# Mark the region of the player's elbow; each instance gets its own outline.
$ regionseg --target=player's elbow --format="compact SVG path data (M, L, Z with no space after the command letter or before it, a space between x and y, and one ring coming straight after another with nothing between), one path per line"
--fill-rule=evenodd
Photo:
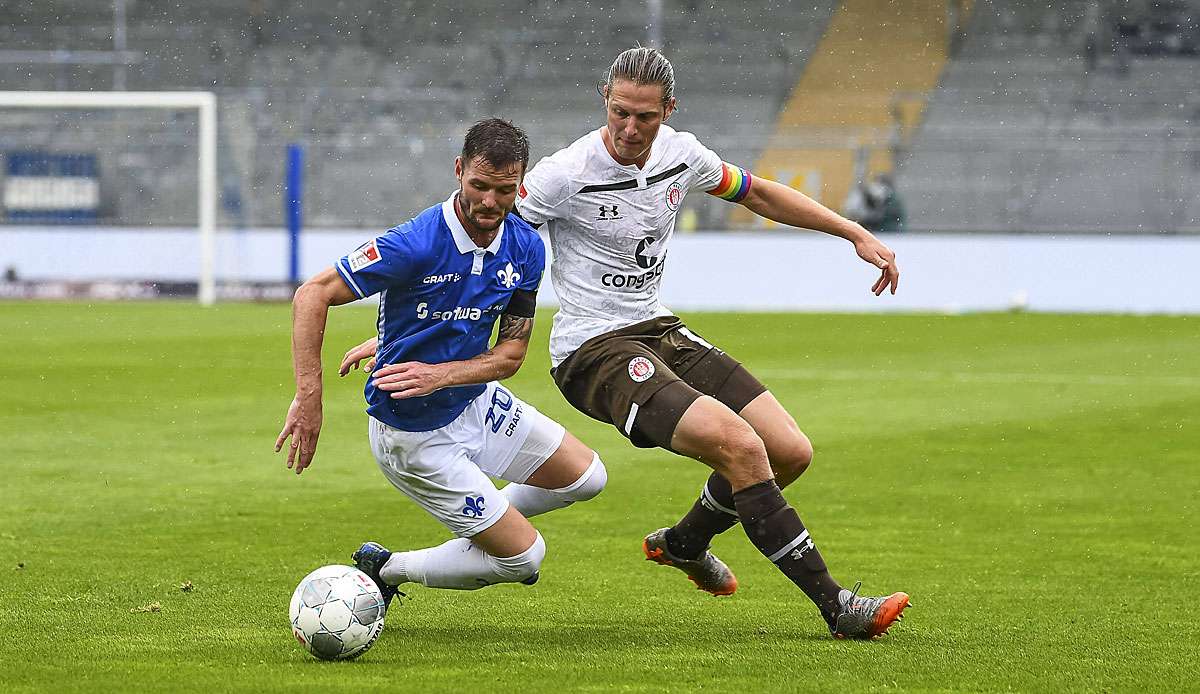
M342 281L336 270L328 268L304 282L295 292L293 298L293 307L298 308L302 306L315 307L328 307L346 303L357 298Z
M327 308L338 303L330 284L317 277L309 280L302 284L295 292L292 303L294 308L306 307Z
M307 315L314 311L328 310L330 303L322 287L310 281L301 285L294 294L292 303L294 315Z
M313 280L309 280L298 287L294 293L292 303L294 307L298 307L310 304L317 300L320 294L319 286L315 284Z
M527 351L527 346L523 341L511 340L507 340L499 342L492 351L495 358L495 367L497 371L497 376L495 380L504 380L516 374L523 364Z
M504 356L498 365L499 376L497 380L503 380L512 377L518 372L522 365L524 360L524 354L518 355L509 354Z

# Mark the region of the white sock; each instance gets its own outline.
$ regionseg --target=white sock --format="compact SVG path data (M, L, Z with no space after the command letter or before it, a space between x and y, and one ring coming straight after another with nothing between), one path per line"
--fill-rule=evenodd
M567 507L574 502L557 494L552 490L545 489L530 485L513 483L504 487L501 491L508 499L511 505L517 509L524 517L529 518L551 511Z
M500 558L489 555L466 538L455 538L435 547L406 552L394 552L381 570L381 578L391 586L413 581L429 587L464 590L474 590L496 583L517 582L528 577L537 571L545 554L545 543L539 533L530 548L514 557Z
M474 546L467 538L456 538L434 547L412 551L394 552L380 571L380 577L389 585L399 585L406 582L425 583L425 565L431 558L435 561L452 561L460 555L468 554Z
M574 483L558 489L546 489L526 484L509 484L501 490L511 504L527 518L566 507L577 501L587 500L596 496L605 486L607 479L606 470L598 455L594 455L592 463Z

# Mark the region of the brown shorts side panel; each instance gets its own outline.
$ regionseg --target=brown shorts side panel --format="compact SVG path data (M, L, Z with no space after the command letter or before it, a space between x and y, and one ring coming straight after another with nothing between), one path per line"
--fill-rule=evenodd
M598 420L611 424L639 447L661 447L669 450L673 432L684 412L700 395L710 395L737 412L767 389L733 358L689 332L677 317L669 316L642 322L588 340L550 373L566 399L577 409Z
M740 364L720 349L714 349L685 373L680 374L682 379L702 393L718 400L737 413L762 393L769 389Z
M637 419L629 435L630 441L637 447L658 447L675 452L671 445L675 430L684 413L702 394L681 379L667 385L653 395L645 405L639 410Z

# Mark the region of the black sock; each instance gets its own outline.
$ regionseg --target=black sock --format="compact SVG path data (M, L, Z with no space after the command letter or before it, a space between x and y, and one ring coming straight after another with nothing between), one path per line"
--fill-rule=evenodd
M714 472L707 481L700 497L684 517L674 526L668 530L666 535L669 551L678 558L689 559L697 558L707 550L713 537L728 530L738 522L731 487L728 481L722 476Z
M832 623L837 613L837 596L841 587L830 575L822 558L794 509L787 504L774 480L766 480L743 489L732 496L746 534L759 551L768 558L817 605L826 621Z

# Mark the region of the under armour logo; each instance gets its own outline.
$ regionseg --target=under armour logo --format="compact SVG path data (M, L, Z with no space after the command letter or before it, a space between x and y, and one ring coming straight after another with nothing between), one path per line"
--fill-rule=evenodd
M521 275L515 272L511 263L507 263L505 269L496 272L499 278L504 287L509 288L513 287L517 281L521 280Z
M610 206L600 205L599 208L599 216L597 219L603 220L608 219L618 219L620 218L618 210L618 206L615 204Z
M482 517L484 511L485 501L484 496L474 497L468 495L465 498L466 504L462 511L464 516L476 518Z
M801 545L790 553L791 558L798 561L802 559L805 552L815 546L811 539L806 539Z

